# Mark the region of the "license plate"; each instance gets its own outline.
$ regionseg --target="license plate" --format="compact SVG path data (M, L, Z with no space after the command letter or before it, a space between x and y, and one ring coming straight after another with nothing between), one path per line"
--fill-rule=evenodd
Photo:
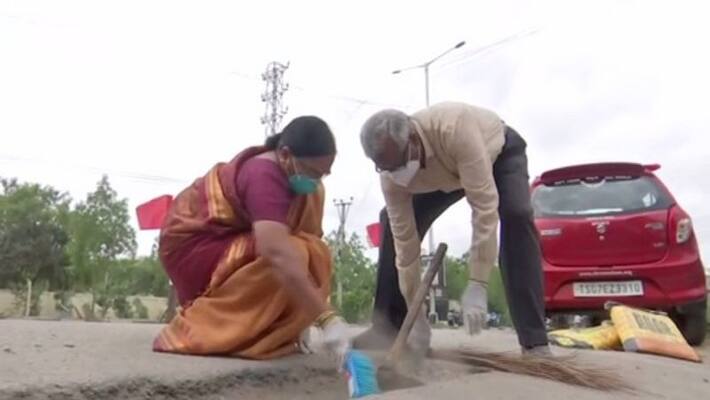
M575 297L612 297L616 296L620 297L627 296L640 296L644 294L643 285L642 281L612 281L610 282L577 282L573 284L573 292Z

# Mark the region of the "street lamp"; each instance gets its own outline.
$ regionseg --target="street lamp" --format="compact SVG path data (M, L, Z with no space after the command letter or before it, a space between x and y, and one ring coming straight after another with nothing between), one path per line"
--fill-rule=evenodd
M429 87L429 69L430 65L449 53L464 46L466 42L462 41L437 56L422 64L417 65L393 71L392 74L399 74L405 71L422 68L424 69L425 83L425 97L426 105L428 108L430 104ZM436 306L436 293L433 286L430 292L430 305L429 316L432 323L435 323L437 319ZM430 256L433 256L434 250L434 228L433 222L429 229L429 248Z
M465 41L461 41L454 46L448 49L439 55L422 64L417 65L392 71L392 74L399 74L406 71L416 69L423 68L425 77L425 98L427 108L430 104L429 93L429 69L430 65L449 53L464 46L466 43ZM429 230L429 250L432 255L434 251L434 245L433 222Z
M425 80L425 94L426 104L427 108L430 104L429 97L429 66L444 56L452 51L463 47L466 43L465 41L461 41L454 46L448 49L436 57L422 64L417 65L393 71L392 74L399 74L406 71L420 68L424 68Z

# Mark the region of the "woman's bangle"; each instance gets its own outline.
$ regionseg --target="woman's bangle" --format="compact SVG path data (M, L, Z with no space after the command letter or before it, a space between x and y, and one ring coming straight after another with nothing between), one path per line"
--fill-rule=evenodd
M328 322L337 316L337 315L336 311L332 310L327 310L317 317L315 321L315 326L322 329Z

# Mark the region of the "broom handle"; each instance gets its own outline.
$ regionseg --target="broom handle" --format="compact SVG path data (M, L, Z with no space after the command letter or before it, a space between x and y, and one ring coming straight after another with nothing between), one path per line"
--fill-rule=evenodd
M415 321L436 274L441 268L447 248L446 243L440 243L433 257L422 281L415 295L413 302L409 308L404 321L400 329L393 345L387 357L387 362L393 365L397 363L402 353L408 337L414 325Z

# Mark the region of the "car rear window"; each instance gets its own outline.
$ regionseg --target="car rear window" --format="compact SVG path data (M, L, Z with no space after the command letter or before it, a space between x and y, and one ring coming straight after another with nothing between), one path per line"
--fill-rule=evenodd
M651 177L642 176L634 178L628 177L575 179L548 185L541 185L535 188L532 195L532 201L535 215L548 217L561 216L592 216L609 215L669 208L671 200Z

